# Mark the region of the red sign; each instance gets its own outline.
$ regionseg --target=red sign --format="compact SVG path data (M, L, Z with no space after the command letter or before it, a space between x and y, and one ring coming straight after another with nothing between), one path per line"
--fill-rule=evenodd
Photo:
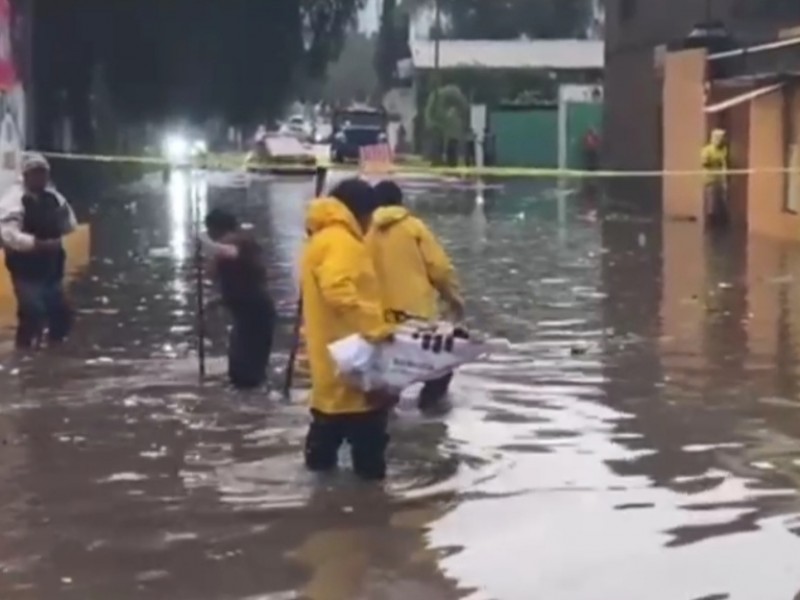
M393 161L393 154L390 146L386 143L359 147L359 165L362 172L370 172L374 173L385 172L390 172Z
M11 27L12 23L11 14L11 10L9 0L0 0L0 90L8 90L14 87L17 82L17 77L16 70L13 59L11 37Z

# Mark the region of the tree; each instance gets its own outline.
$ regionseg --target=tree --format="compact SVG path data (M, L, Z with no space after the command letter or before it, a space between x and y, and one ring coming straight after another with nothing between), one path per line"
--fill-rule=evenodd
M469 120L470 105L460 88L454 85L447 85L432 91L428 97L425 112L425 126L431 158L436 162L441 160L448 142L463 139Z
M91 147L90 87L97 66L103 67L113 112L130 123L178 118L196 121L220 114L229 122L244 126L277 113L296 88L299 72L319 79L341 51L347 29L365 0L70 0L35 0L34 13L28 16L34 24L33 46L37 128L41 147L47 147L51 139L50 130L65 114L73 119L80 148Z
M394 80L398 57L397 44L398 26L397 28L396 0L383 0L380 26L375 57L375 67L382 91L390 89Z
M559 38L582 37L590 20L591 12L591 0L505 0L501 2L497 0L438 0L445 21L448 25L447 30L448 37L463 39L513 39L523 36L534 38ZM433 8L437 0L404 0L404 8L412 12Z
M339 59L329 66L321 94L326 102L333 104L347 104L353 101L365 101L368 97L372 96L379 86L373 63L377 45L375 37L369 37L356 31L348 35Z

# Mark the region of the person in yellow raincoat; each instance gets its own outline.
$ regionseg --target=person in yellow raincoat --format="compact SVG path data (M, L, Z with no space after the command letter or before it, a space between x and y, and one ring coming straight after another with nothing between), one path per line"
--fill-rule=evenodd
M331 193L331 197L313 200L307 212L306 227L309 237L303 252L301 267L304 328L312 381L311 402L312 421L306 439L305 460L308 470L325 473L336 468L339 447L346 441L350 445L354 472L363 480L380 480L385 478L388 418L391 402L380 394L365 394L351 386L338 375L327 345L356 333L374 343L391 338L395 327L386 320L381 302L378 281L363 239L375 206L374 192L369 184L357 179L349 179L339 184Z
M391 315L429 320L435 320L440 317L439 300L443 300L455 321L463 319L464 305L456 272L450 259L440 243L423 221L412 214L403 204L403 194L398 185L390 181L383 181L375 187L376 198L380 206L373 215L371 228L367 237L367 243L379 280L383 303ZM452 377L452 372L440 379L429 382L423 387L418 400L419 408L425 412L445 408L440 402L447 394Z
M703 168L706 172L706 177L704 195L704 208L705 222L708 227L726 227L729 221L729 211L727 193L727 173L729 157L725 131L721 129L714 129L711 134L709 143L702 149L701 156Z

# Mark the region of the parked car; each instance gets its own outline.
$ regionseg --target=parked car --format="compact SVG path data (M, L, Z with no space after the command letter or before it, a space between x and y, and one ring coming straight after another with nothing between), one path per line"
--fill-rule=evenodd
M388 143L388 117L384 111L368 107L358 106L345 110L335 112L333 122L333 134L331 142L331 159L335 162L340 163L359 160L361 147L367 146Z
M313 128L309 122L301 115L295 115L288 119L281 128L281 133L295 136L304 140L310 139L313 133Z
M267 134L262 140L255 142L253 151L246 157L245 168L248 172L279 175L301 175L314 174L316 167L316 157L312 151L294 136L278 133L276 134Z

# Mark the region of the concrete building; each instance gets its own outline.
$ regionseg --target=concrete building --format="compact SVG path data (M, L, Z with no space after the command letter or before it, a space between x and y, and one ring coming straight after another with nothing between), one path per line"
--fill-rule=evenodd
M577 138L590 126L599 128L602 112L599 106L602 101L603 41L596 39L529 40L443 40L437 45L435 41L412 39L410 43L412 91L405 95L407 111L393 110L403 115L404 121L413 122L434 86L451 83L457 85L475 107L482 107L478 113L486 116L472 123L476 139L481 140L486 130L478 121L487 125L493 137L496 166L555 168L562 162L567 166L568 158L574 156L580 143ZM587 89L596 94L585 101L573 95L563 100L575 111L559 111L559 89ZM540 102L526 104L514 100L533 89L541 94ZM581 133L569 136L567 130Z
M734 225L748 232L792 240L800 240L800 31L787 30L783 36L768 43L720 52L709 53L706 49L685 49L667 52L664 59L663 109L663 170L669 172L699 172L702 168L700 150L712 129L722 128L728 131L732 174L728 178L728 199ZM703 207L704 178L700 175L675 175L662 177L664 212L669 217L688 217L701 222L705 217Z
M779 30L800 24L800 0L606 0L605 31L605 108L604 123L605 157L608 167L618 169L659 169L661 164L662 130L662 66L664 53L669 45L685 39L695 25L702 22L721 21L741 45L747 46L775 38Z

